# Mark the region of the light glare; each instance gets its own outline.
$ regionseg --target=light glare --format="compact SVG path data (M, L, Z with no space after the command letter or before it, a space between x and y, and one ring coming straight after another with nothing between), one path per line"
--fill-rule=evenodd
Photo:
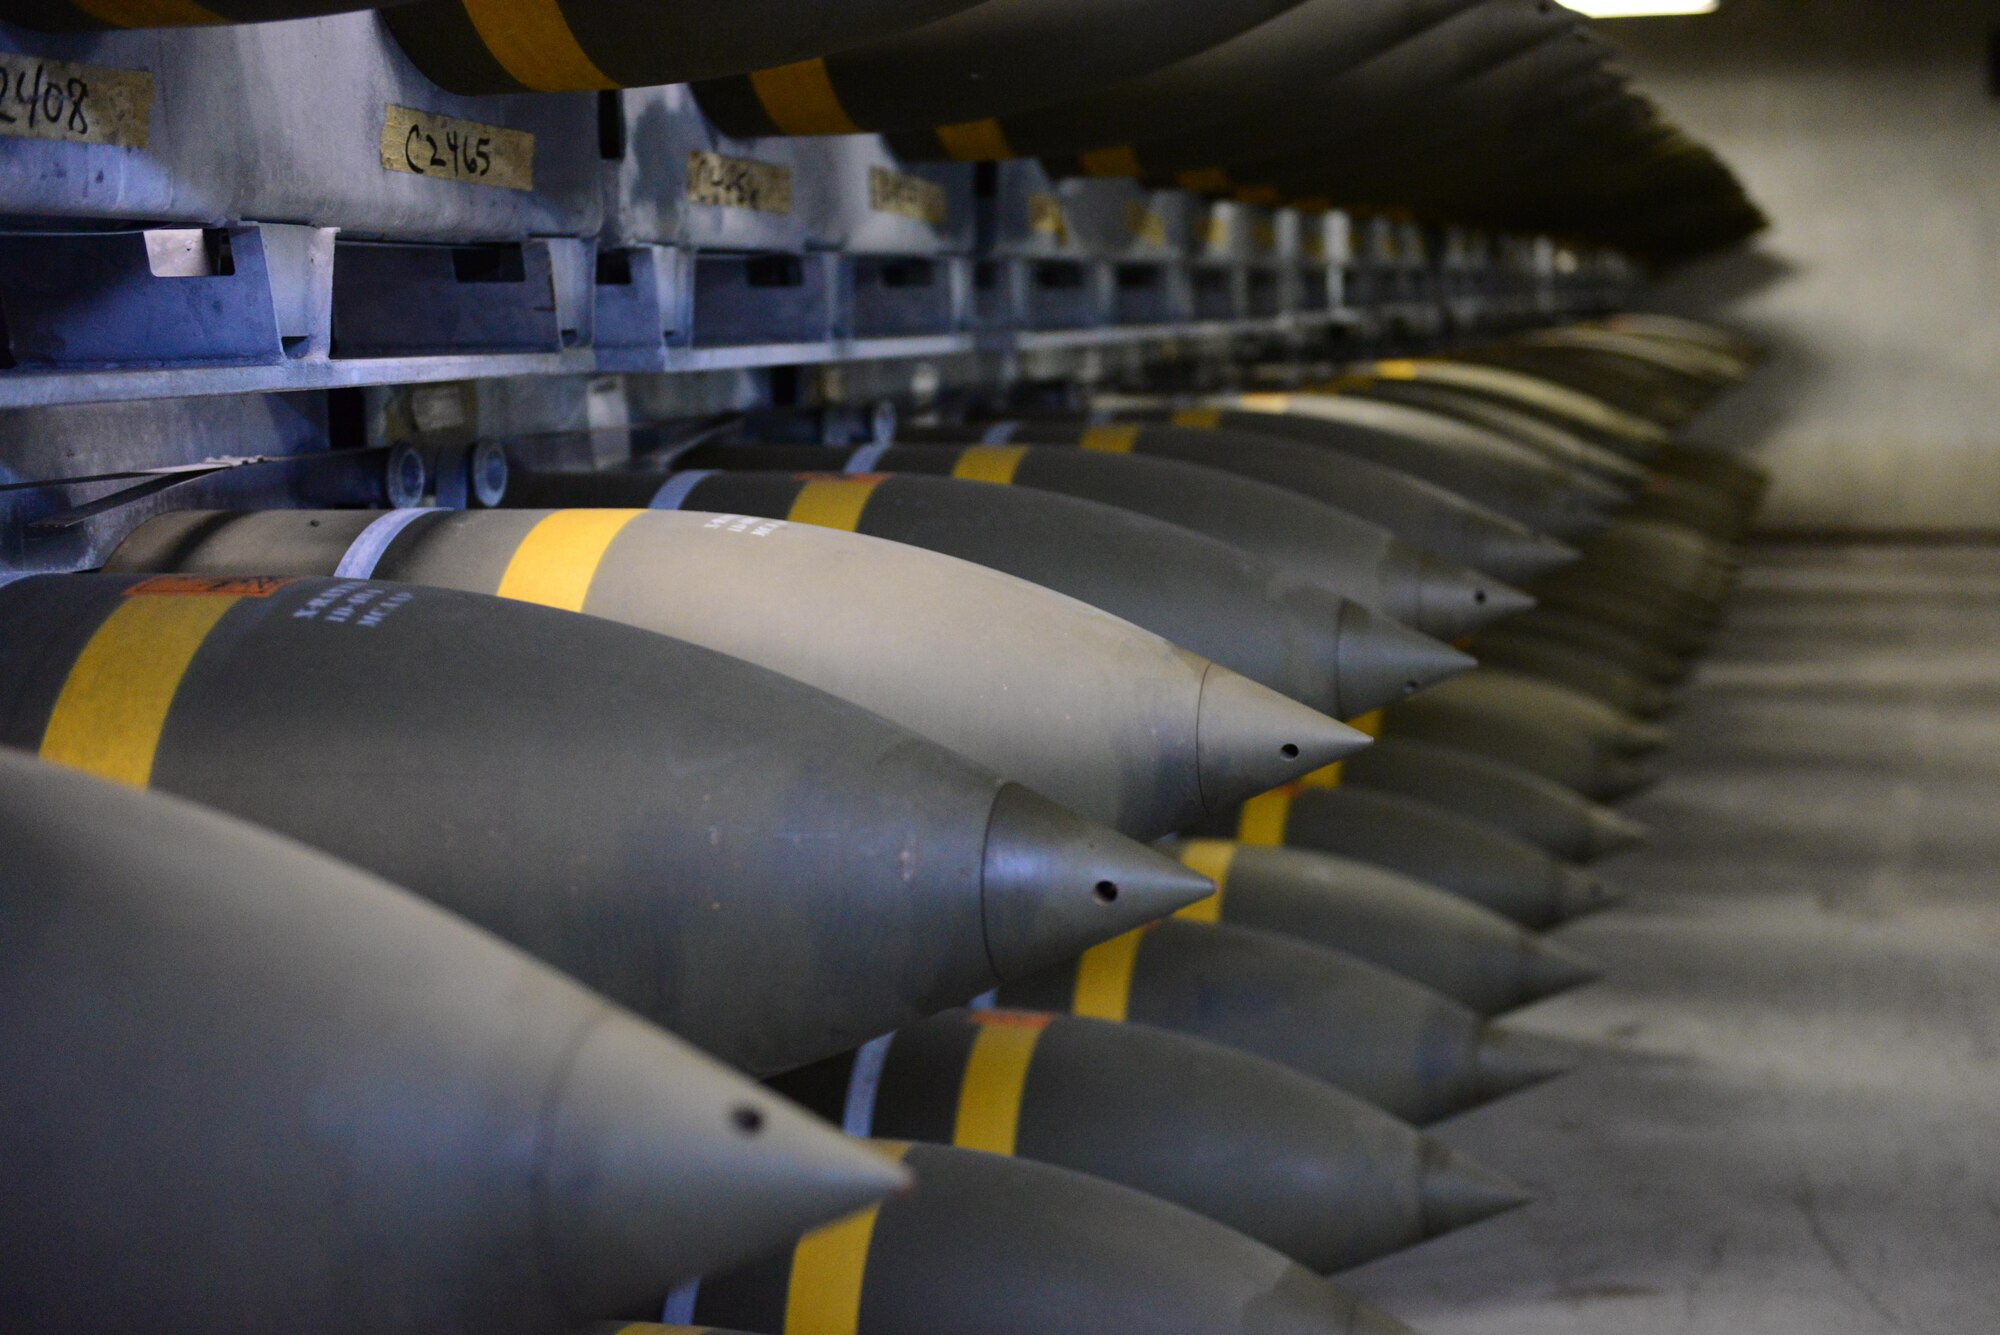
M1567 7L1591 18L1624 18L1701 15L1717 12L1720 0L1558 0Z

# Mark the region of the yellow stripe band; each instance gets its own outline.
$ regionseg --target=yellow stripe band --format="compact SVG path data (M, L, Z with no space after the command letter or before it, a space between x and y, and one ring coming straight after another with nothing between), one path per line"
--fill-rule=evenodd
M1026 446L976 446L965 449L960 455L952 471L952 478L1007 485L1011 484L1026 452Z
M873 492L882 479L877 476L864 478L832 478L807 480L787 511L787 519L793 522L855 532Z
M1027 1076L1043 1027L1012 1024L979 1026L962 1075L952 1140L954 1146L1006 1155L1015 1153L1021 1105Z
M218 621L241 600L235 596L162 596L128 595L95 631L72 666L51 711L39 747L40 758L140 789L149 784L159 740L182 680L194 656Z
M1089 427L1080 437L1078 443L1083 449L1111 453L1131 453L1136 445L1141 429L1138 424L1114 424Z
M70 0L74 7L111 26L125 28L210 25L228 22L224 17L188 0Z
M1375 363L1372 369L1374 375L1380 378L1407 381L1417 380L1421 374L1421 364L1414 360L1386 360Z
M1192 408L1179 410L1172 415L1171 424L1178 427L1209 430L1220 428L1223 415L1220 410L1212 408Z
M1087 175L1095 177L1137 177L1143 174L1143 167L1134 149L1128 145L1088 151L1078 154L1078 162Z
M1193 840L1182 847L1179 858L1184 865L1214 882L1217 890L1211 896L1178 910L1174 916L1184 920L1213 924L1220 921L1223 896L1226 892L1227 880L1238 845L1227 840Z
M610 90L620 86L598 68L583 50L556 0L462 0L463 8L486 49L511 77L528 89L538 91Z
M862 127L854 123L846 112L831 81L824 60L815 58L752 72L749 77L756 96L777 130L786 135L826 135L862 133Z
M870 1245L880 1205L808 1232L795 1247L788 1281L783 1335L856 1335L859 1327L859 1313ZM907 1144L878 1143L877 1148L894 1159L901 1159L908 1149Z
M572 611L581 611L607 549L623 529L645 510L575 509L554 512L536 524L517 547L495 591L497 596Z
M989 118L980 120L937 126L934 132L939 143L948 156L959 161L986 161L1010 159L1016 156L999 121Z
M1237 836L1237 841L1248 846L1282 847L1294 793L1288 789L1277 789L1250 799L1240 809Z
M1072 1010L1075 1015L1122 1022L1127 1018L1133 975L1145 928L1140 928L1095 946L1085 952L1078 960L1072 1002Z
M1287 413L1293 409L1293 395L1278 393L1247 393L1236 396L1235 405L1242 410L1266 413Z

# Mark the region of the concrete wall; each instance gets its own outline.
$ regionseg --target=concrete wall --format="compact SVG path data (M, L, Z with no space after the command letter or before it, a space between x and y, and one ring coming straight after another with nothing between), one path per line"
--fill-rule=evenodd
M1753 440L1778 480L1766 518L1770 527L1842 531L2000 531L2000 104L1987 89L1987 46L2000 6L1983 0L1723 0L1722 13L1701 18L1624 20L1598 26L1629 52L1638 79L1690 132L1716 146L1776 224L1752 252L1700 263L1670 279L1658 304L1665 309L1721 316L1775 343L1779 354L1758 381L1717 408L1702 428L1716 441Z

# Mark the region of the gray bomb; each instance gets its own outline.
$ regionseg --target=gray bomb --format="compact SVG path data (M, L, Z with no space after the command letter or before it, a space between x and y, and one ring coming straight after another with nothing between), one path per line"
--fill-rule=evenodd
M345 858L457 912L731 1063L765 1073L839 1051L1194 900L1212 887L1175 863L835 697L726 655L608 621L479 594L357 581L67 575L23 580L0 588L0 742L137 786L154 786L248 818Z
M1217 922L1274 933L1345 952L1430 988L1482 1014L1498 1014L1588 982L1599 976L1591 966L1510 920L1455 894L1371 864L1308 850L1252 846L1223 840L1196 839L1171 842L1163 847L1216 883L1216 894L1176 912L1181 920Z
M107 568L207 574L347 575L489 593L577 611L674 636L769 668L866 707L1080 812L1135 836L1167 834L1205 808L1222 808L1363 746L1365 736L1076 600L971 563L856 534L732 515L635 510L391 511L391 513L282 511L248 514L178 512L146 523L115 552Z
M637 472L517 474L511 493L523 503L708 509L845 529L950 555L1040 584L1117 615L1251 679L1338 717L1353 717L1472 666L1466 655L1220 540L1118 508L1046 492L913 474L868 475L688 471L667 477Z
M1083 1172L1183 1206L1262 1242L1318 1273L1331 1273L1489 1217L1525 1200L1518 1188L1361 1100L1279 1064L1244 1052L1150 1026L1036 1012L989 1009L947 1013L772 1082L778 1090L856 1134L933 1143L1016 1156Z
M893 1143L922 1185L854 1218L814 1231L791 1249L701 1281L695 1295L693 1320L787 1335L941 1335L1106 1335L1411 1335L1403 1324L1357 1303L1346 1293L1270 1248L1179 1206L1085 1174L1020 1158L931 1144Z
M1642 722L1595 698L1539 678L1494 668L1482 668L1383 710L1383 732L1448 742L1501 755L1501 738L1521 734L1574 737L1607 756L1642 756L1666 747L1671 737L1663 726Z
M726 134L742 137L931 130L943 144L971 157L992 117L1061 100L1074 90L1102 85L1159 68L1223 42L1281 12L1299 0L1104 0L1082 8L1063 0L990 0L967 11L867 43L830 51L817 60L695 83L692 90L705 116Z
M1085 419L1027 419L956 428L903 428L901 437L919 442L976 439L989 443L1071 444L1090 450L1165 458L1245 476L1290 490L1380 524L1404 542L1501 579L1520 582L1576 561L1579 552L1437 484L1364 458L1244 431L1204 430L1156 422L1092 423Z
M8 1162L0 1241L9 1259L0 1320L9 1330L68 1331L142 1324L157 1331L297 1330L319 1335L411 1335L443 1329L531 1335L658 1298L689 1275L743 1258L892 1191L905 1175L742 1078L482 932L367 874L232 818L0 750L0 888L9 921L0 962L0 1137Z
M1436 358L1385 361L1354 367L1348 374L1362 380L1382 379L1430 384L1462 395L1495 400L1566 427L1641 463L1669 441L1670 433L1660 424L1619 410L1590 395L1521 371Z
M1624 456L1547 420L1496 400L1475 397L1434 385L1411 381L1370 380L1346 392L1359 396L1399 403L1490 429L1533 449L1554 462L1585 470L1630 493L1648 482L1648 470Z
M1525 841L1430 804L1388 792L1343 786L1332 788L1286 788L1262 795L1246 804L1234 821L1207 824L1201 832L1259 846L1307 848L1375 864L1445 889L1528 927L1546 927L1609 905L1617 896L1608 885Z
M1570 862L1591 862L1637 846L1644 838L1643 827L1548 778L1501 759L1456 747L1447 742L1388 736L1339 766L1340 781L1345 785L1412 798L1515 836Z
M1653 682L1672 685L1684 679L1689 670L1687 655L1616 627L1609 626L1574 612L1550 608L1537 608L1473 639L1475 651L1487 633L1567 646Z
M1269 484L1167 460L1031 446L916 446L866 446L849 454L839 466L849 473L912 472L1047 491L1112 505L1186 527L1233 544L1429 634L1452 640L1532 603L1500 582L1397 541L1385 528ZM678 457L676 465L692 469L799 469L814 451L750 446L705 446Z
M1667 712L1674 702L1671 689L1625 667L1586 650L1554 640L1510 633L1504 625L1479 637L1479 658L1482 664L1548 681L1594 698L1619 711L1643 719L1654 719Z
M1102 944L1071 961L1001 986L996 1001L1002 1006L1153 1025L1256 1053L1333 1084L1403 1119L1421 1124L1464 1110L1558 1073L1542 1054L1440 993L1343 952L1254 929L1171 919Z

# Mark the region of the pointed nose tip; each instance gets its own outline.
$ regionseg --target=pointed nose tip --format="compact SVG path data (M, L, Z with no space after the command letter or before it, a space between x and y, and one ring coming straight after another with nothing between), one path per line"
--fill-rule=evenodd
M1010 783L999 789L989 821L982 879L982 901L989 961L997 979L1012 979L1075 956L1093 945L1170 914L1215 892L1213 882L1169 857L1068 810L1022 786Z
M1422 1145L1419 1188L1425 1237L1437 1237L1528 1204L1532 1198L1520 1184L1484 1166L1435 1139L1426 1136Z
M1543 999L1596 981L1603 975L1595 965L1575 953L1531 933L1524 933L1520 963L1521 992L1527 1000Z
M1626 892L1584 869L1560 863L1556 869L1554 895L1554 922L1563 922L1608 908L1622 900Z
M1577 548L1557 538L1524 529L1521 534L1495 537L1480 547L1479 568L1499 578L1518 582L1530 580L1573 564L1582 558Z
M1419 558L1420 610L1414 621L1417 629L1441 639L1455 641L1508 616L1531 609L1536 603L1532 596L1504 582L1464 566L1426 553Z
M1403 698L1423 688L1472 669L1477 660L1443 642L1405 626L1388 616L1351 602L1341 611L1338 644L1339 682L1337 712L1349 718Z
M1518 1034L1500 1026L1490 1024L1485 1027L1476 1054L1475 1090L1478 1101L1490 1101L1553 1079L1568 1072L1571 1064L1550 1044Z
M782 1244L801 1232L861 1208L909 1184L909 1171L825 1125L750 1080L652 1028L610 1011L588 1032L554 1101L547 1128L541 1210L562 1289L579 1311L619 1311L676 1283Z
M1588 812L1588 848L1591 858L1603 858L1641 846L1649 840L1649 831L1644 825L1606 807L1594 806Z
M1355 753L1369 745L1373 739L1339 721L1219 666L1209 665L1201 687L1197 728L1197 759L1201 797L1207 811L1224 812L1253 797Z

